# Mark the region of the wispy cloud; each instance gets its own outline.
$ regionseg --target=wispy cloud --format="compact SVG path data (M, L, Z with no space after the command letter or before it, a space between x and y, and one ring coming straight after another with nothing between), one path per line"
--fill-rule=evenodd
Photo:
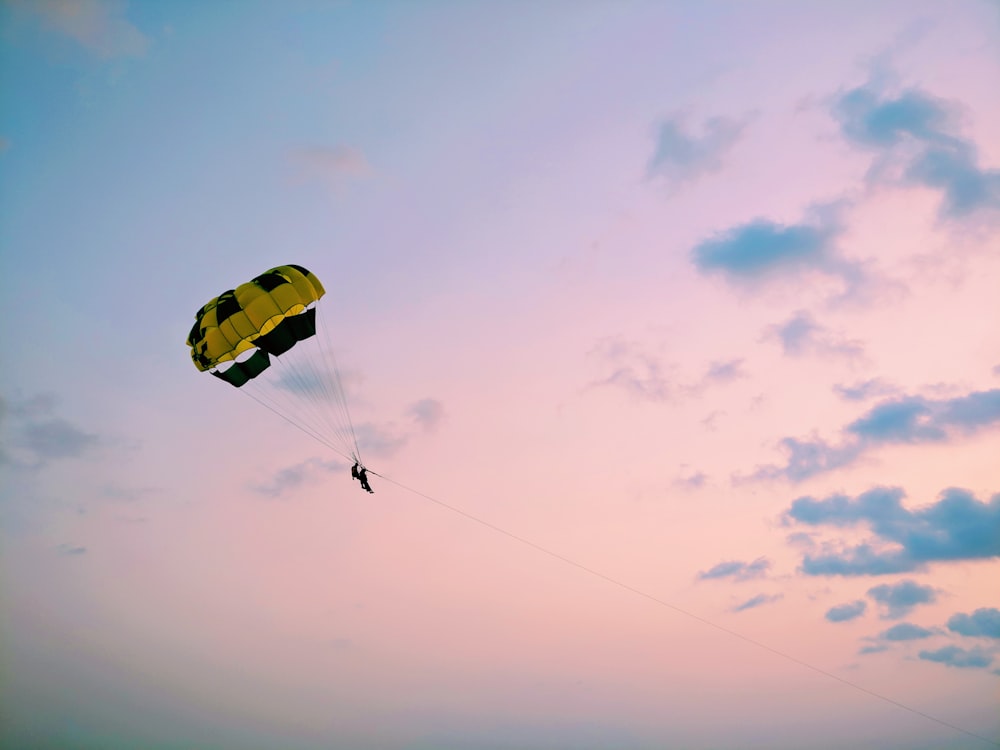
M25 468L40 468L51 461L84 457L101 444L101 439L98 435L87 432L66 419L54 414L55 400L50 394L39 394L27 399L8 401L0 396L0 425L6 427L8 423L13 435L8 447L0 445L0 465L6 463Z
M587 354L607 374L589 383L589 388L610 386L624 391L639 400L659 402L703 395L707 389L720 387L747 377L744 359L740 357L710 361L698 375L681 377L675 364L667 362L650 347L619 335L601 338Z
M31 422L23 426L19 443L41 460L55 459L80 456L99 442L97 436L83 431L64 419L55 417Z
M260 494L274 498L316 481L319 475L335 473L348 477L347 464L337 461L328 461L313 457L294 465L282 468L267 482L253 485L253 489Z
M863 615L867 607L866 603L861 599L856 601L835 606L828 610L825 615L826 619L831 622L843 622L853 620Z
M733 612L739 612L758 607L778 601L783 598L781 594L773 595L759 594L735 606L730 610Z
M342 190L350 181L370 177L375 173L362 151L356 148L344 145L333 146L312 146L297 148L290 152L289 158L299 180L320 182L335 191Z
M855 545L826 545L819 553L805 552L801 568L807 575L835 575L848 576L893 574L921 569L931 562L1000 558L1000 493L987 502L980 502L967 490L952 488L943 491L938 502L913 510L903 507L901 501L905 494L902 489L878 487L854 497L836 494L820 500L807 496L797 498L784 516L786 522L815 526L848 527L866 524L874 535L874 539Z
M948 619L947 626L950 631L966 636L1000 639L1000 610L993 608L981 608L976 610L971 614L957 613Z
M749 478L754 479L785 478L795 482L851 464L865 452L881 445L943 442L1000 424L1000 388L949 398L934 398L906 395L881 402L860 417L841 428L841 440L837 445L818 438L804 440L792 437L783 438L779 443L788 455L785 465L769 465L758 468Z
M102 58L133 57L143 56L149 45L149 39L133 24L126 18L128 3L124 0L9 0L11 6L20 11L29 13L45 28L52 32L72 39L88 51Z
M906 616L916 607L922 604L928 604L936 601L936 591L933 587L920 584L912 580L904 580L894 584L883 584L869 589L867 593L873 599L882 607L883 611L882 615L883 619L896 619Z
M860 648L858 653L861 655L867 655L884 652L888 650L889 646L883 643L877 643Z
M847 339L840 335L832 332L817 323L810 313L800 309L783 323L773 326L766 332L765 337L778 339L786 356L802 356L808 354L827 356L842 356L852 360L864 357L864 346L860 341Z
M975 214L1000 212L1000 170L980 167L978 150L973 142L962 137L958 130L957 107L916 87L893 94L885 91L881 85L870 82L839 95L833 105L833 115L839 121L843 135L850 142L874 152L878 156L869 175L870 181L920 186L937 190L941 196L940 215L948 219L965 219Z
M703 472L699 471L694 473L678 476L673 483L676 487L687 490L696 490L705 486L708 480L708 476Z
M708 570L697 573L697 579L702 580L729 578L740 581L744 581L764 577L772 565L768 559L761 557L751 562L733 561L727 561L719 563Z
M87 548L83 546L66 544L61 544L56 548L58 553L63 556L79 556L87 553Z
M766 465L755 470L748 478L753 480L784 478L796 483L816 475L834 470L852 464L862 452L862 447L857 441L835 446L816 438L806 440L787 436L779 441L779 445L787 454L785 465ZM747 478L737 476L736 479Z
M373 456L385 458L393 455L405 446L412 434L399 432L392 424L378 425L371 423L363 423L355 426L355 431L359 448L364 456Z
M932 661L959 668L985 668L991 666L994 656L981 648L966 649L953 645L949 645L936 650L925 650L919 652L919 658L923 660Z
M706 174L720 170L723 165L723 159L738 140L747 124L747 120L739 120L719 116L708 119L702 123L700 135L686 130L682 117L676 116L665 120L659 124L655 151L648 163L646 171L647 178L661 177L676 185L694 180Z
M878 378L874 378L848 385L834 385L833 389L836 394L849 401L862 401L876 397L896 395L900 392L897 387Z
M414 403L408 408L407 413L416 423L422 429L429 432L436 429L444 417L444 408L441 402L432 398L424 398Z
M613 386L624 390L637 399L649 401L664 401L674 396L674 387L660 358L639 345L619 337L603 338L589 353L611 371L609 375L591 383L591 387Z
M704 375L703 382L708 383L728 383L746 377L747 375L744 368L744 360L740 358L729 360L712 362Z

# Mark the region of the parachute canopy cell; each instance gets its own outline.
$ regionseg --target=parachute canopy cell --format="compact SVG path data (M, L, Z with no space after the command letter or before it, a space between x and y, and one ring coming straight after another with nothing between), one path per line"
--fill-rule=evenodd
M214 298L199 309L187 340L195 366L202 371L208 370L238 387L255 377L269 366L269 355L279 356L299 342L314 335L316 330L314 305L326 292L318 277L299 265L283 265L271 269L249 281ZM233 363L221 370L225 363Z

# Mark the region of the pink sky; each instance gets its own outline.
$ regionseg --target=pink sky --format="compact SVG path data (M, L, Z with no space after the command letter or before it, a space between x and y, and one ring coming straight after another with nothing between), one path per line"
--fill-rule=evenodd
M0 422L0 745L46 748L842 748L978 748L1000 743L1000 304L1000 126L997 4L985 2L808 5L793 3L394 3L215 6L91 1L0 6L0 224L4 357ZM344 459L191 365L183 339L205 300L285 262L305 265L325 282L324 312L375 494L354 486Z

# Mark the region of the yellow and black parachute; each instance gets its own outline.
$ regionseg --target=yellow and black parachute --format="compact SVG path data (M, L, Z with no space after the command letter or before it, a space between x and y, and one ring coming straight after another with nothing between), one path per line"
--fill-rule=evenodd
M325 295L325 289L317 277L302 266L290 264L276 267L212 299L198 310L187 340L193 362L198 370L206 371L236 387L343 456L361 461L341 378L327 332L317 317L318 302ZM316 335L321 329L326 339Z

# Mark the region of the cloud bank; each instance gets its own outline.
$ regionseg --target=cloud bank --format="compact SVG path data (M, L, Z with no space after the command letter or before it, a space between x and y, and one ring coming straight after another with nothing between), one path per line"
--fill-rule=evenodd
M873 535L872 539L856 545L828 545L817 554L805 552L800 569L808 575L837 575L841 576L882 575L921 570L929 563L962 560L980 560L1000 557L1000 492L986 502L977 500L971 492L958 488L944 489L936 503L912 510L902 506L905 494L901 488L877 487L853 498L839 493L819 500L805 495L796 499L784 516L785 522L810 526L842 527L867 526Z

